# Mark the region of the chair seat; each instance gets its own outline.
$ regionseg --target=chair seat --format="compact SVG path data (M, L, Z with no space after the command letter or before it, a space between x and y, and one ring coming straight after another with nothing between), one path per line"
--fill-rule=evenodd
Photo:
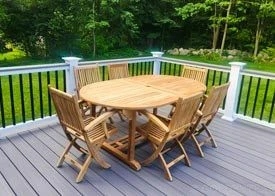
M148 139L153 141L154 142L160 143L165 135L166 134L165 131L161 131L159 127L154 123L150 121L138 127L137 128L138 131ZM160 119L167 127L169 122Z
M98 125L94 127L93 131L88 133L87 135L88 135L90 141L94 141L103 138L101 137L105 137L105 135L101 124L98 124ZM110 135L114 134L117 130L112 124L106 123L108 132L109 134ZM84 137L79 135L77 132L69 128L67 128L67 132L68 131L72 134L76 136L80 139L84 141L85 141ZM96 118L89 116L84 119L84 125L86 126L90 123Z

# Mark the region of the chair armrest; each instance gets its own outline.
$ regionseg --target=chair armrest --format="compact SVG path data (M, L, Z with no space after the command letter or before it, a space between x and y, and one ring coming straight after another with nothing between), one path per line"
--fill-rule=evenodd
M144 110L145 111L140 111L140 113L142 113L144 115L150 120L157 125L164 131L167 133L169 132L169 128L158 118L153 114L149 112Z
M202 110L203 106L204 108L205 103L206 99L207 101L208 95L204 94L202 98L202 100L201 104L199 108L199 110Z
M195 115L199 117L203 116L203 113L199 110L198 109Z
M203 115L203 113L199 110L198 109L192 121L192 126L191 128L194 132L200 122Z
M105 126L104 130L107 137L108 138L109 136L108 131L106 127L106 120L111 117L115 114L115 111L111 111L113 112L106 112L95 119L87 125L85 126L84 130L88 132L93 130L93 128L95 128L98 124L102 124L103 123L104 128Z
M79 99L78 101L78 105L79 104L85 103L85 101L81 99Z

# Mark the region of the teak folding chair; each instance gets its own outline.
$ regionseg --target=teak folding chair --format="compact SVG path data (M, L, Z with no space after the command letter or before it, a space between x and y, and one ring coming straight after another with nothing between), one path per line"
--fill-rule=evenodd
M191 137L195 144L196 148L198 152L201 157L205 157L201 147L208 142L211 142L213 147L217 147L216 141L215 140L212 134L208 128L208 126L211 122L215 116L219 108L227 93L229 87L229 83L218 86L215 86L211 88L208 96L204 94L204 98L201 106L200 109L201 110L203 115L199 123L200 128L197 129ZM207 135L203 140L199 141L198 136L204 131L205 131Z
M96 118L92 117L84 116L87 118L83 118L78 104L77 97L68 94L56 89L49 86L49 90L61 125L67 137L68 137L69 143L60 157L57 166L61 166L65 159L79 169L81 169L76 179L76 183L81 182L89 167L89 166L93 159L103 168L108 168L111 166L103 160L99 155L99 151L104 141L109 138L110 134L116 133L116 128L111 125L106 123L106 120L114 114L114 112L107 112ZM72 146L76 147L79 151L87 155L87 157L83 164L80 163L69 155L69 151ZM87 148L82 147L76 143L77 139L83 141Z
M101 81L100 72L98 65L94 64L96 65L80 66L74 67L74 73L76 85L76 88L78 96L79 98L79 92L82 87L86 85ZM78 101L81 102L83 106L82 109L83 109L83 113L85 113L90 109L91 109L91 113L95 116L96 116L96 106L92 106L91 104L81 100ZM102 109L101 107L99 115L102 112L103 108ZM106 110L107 112L107 109Z
M206 69L193 67L184 65L184 66L181 76L187 78L195 80L200 82L204 84L206 83L206 81L208 70ZM175 104L172 104L172 107L168 116L171 117L175 109Z
M108 69L109 79L111 80L116 79L125 78L129 77L128 64L129 63L121 63L119 64L114 64L108 65ZM122 121L124 121L123 117L122 116L122 112L118 112L119 116Z
M109 79L111 80L114 79L126 78L129 77L128 67L128 63L122 63L118 64L112 64L108 66Z
M74 68L75 79L76 83L77 91L78 95L81 88L86 85L102 81L100 73L99 65L95 64L94 65L80 66ZM100 115L104 109L106 113L109 110L105 107L101 107L96 115L96 106L91 106L91 104L90 103L86 103L86 108L87 108L84 112L88 111L87 110L87 109L91 109L91 114L92 112L93 116ZM113 123L112 117L111 119L110 117L110 122Z
M184 65L184 66L181 76L183 77L192 79L200 82L204 84L206 83L206 80L208 71L207 69L192 67Z
M181 98L178 99L175 111L170 121L167 119L158 117L146 111L140 112L145 115L149 120L148 122L138 127L137 130L149 141L152 146L154 151L151 156L142 162L143 165L147 165L154 161L155 159L159 157L164 169L166 179L172 181L172 176L170 172L169 168L181 160L183 160L187 166L191 166L191 164L187 154L180 140L190 137L197 124L200 119L201 113L198 109L203 95L203 92L194 96L185 99ZM177 157L167 164L166 160L164 158L164 154L175 148L177 146L180 148L181 152L180 156ZM175 146L171 147L167 147L168 142L174 141Z

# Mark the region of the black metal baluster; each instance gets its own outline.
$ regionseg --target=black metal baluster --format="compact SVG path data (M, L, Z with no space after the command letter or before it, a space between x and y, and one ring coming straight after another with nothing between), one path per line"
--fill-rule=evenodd
M172 68L172 64L170 63L168 63L169 67L169 75L171 75Z
M32 73L29 73L29 79L30 93L31 108L32 121L33 120L35 120L34 104L34 102L33 90L32 77Z
M105 66L102 66L102 74L103 72L102 77L103 82L105 79Z
M50 115L51 117L52 113L51 98L49 90L48 91L48 103L49 117ZM50 73L48 70L47 75L47 84L50 85Z
M258 93L260 85L261 79L262 78L258 78L257 86L254 100L252 112L252 118L254 118L256 106L257 105Z
M230 74L228 73L227 72L226 84L229 80L229 78Z
M178 76L180 76L182 72L183 65L180 65L179 63L179 71Z
M265 85L265 90L263 102L260 115L260 120L262 120L265 107L266 103L267 92L268 92L270 80L271 79L267 79L266 86Z
M6 125L5 118L4 104L3 99L2 84L1 78L3 77L0 77L0 100L1 114L1 118L2 126L4 129Z
M26 122L25 109L24 93L23 80L22 74L19 74L19 81L20 91L21 105L21 109L22 121L25 122Z
M244 84L243 86L244 80L244 75L242 75L241 81L240 86L241 84L240 89L240 91L237 104L237 108L236 113L239 113L241 99L242 95L243 88Z
M140 75L143 75L143 70L144 62L139 63L141 64Z
M163 62L160 62L160 75L163 75L162 70L164 66L163 67Z
M42 93L43 89L42 91L42 85L41 72L39 72L38 75L38 80L39 92L39 96L40 110L40 117L43 118L44 117L43 110L43 97Z
M154 62L151 62L151 74L153 74L154 66Z
M206 82L206 88L208 86L209 80L209 75L211 70L210 69L207 73Z
M139 72L139 65L138 67L139 63L135 63L136 69L136 75L138 76L139 75L138 70Z
M270 123L271 122L274 110L275 100L275 89L273 93L273 98L270 111L269 118L268 122Z
M55 71L55 76L56 88L59 89L58 75L58 71Z
M212 86L216 85L215 84L216 76L216 70L214 70L213 78L212 82Z
M248 104L250 95L251 86L252 80L252 76L250 76L249 84L248 88L248 92L247 93L245 106L244 111L244 115L246 115L247 111Z
M219 81L219 85L223 84L222 83L223 72L221 70L220 72Z
M174 69L173 74L175 77L176 75L176 64L173 64L173 71Z
M65 93L67 89L66 86L66 72L67 71L63 70L63 88Z
M10 96L11 111L12 117L12 122L14 126L16 124L15 113L14 99L13 90L13 84L12 75L9 75L8 78L9 78L9 82Z
M223 103L222 109L223 108L224 110L225 106L225 102L227 101L225 101L227 96L225 96ZM229 80L229 73L227 73L226 84Z
M148 62L145 62L145 65L144 72L146 76L148 73L147 66L148 68L147 64L148 66Z

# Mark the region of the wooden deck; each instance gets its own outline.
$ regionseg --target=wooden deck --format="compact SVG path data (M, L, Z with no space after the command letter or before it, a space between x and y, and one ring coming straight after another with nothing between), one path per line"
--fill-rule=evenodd
M191 160L192 167L187 167L183 163L179 163L172 168L173 182L165 181L159 162L155 161L153 165L142 168L139 172L134 171L113 156L103 151L103 158L112 165L111 169L103 170L97 164L92 164L83 182L78 184L75 183L76 169L67 164L60 168L56 168L57 159L63 150L66 140L59 124L53 124L0 140L0 195L75 195L171 195L275 195L275 130L239 121L232 123L222 120L218 116L213 122L211 127L218 143L218 148L204 147L205 158L198 157L190 141L185 145ZM149 155L150 149L148 145L138 147L137 154L137 159L144 159ZM117 117L115 124L122 134L127 132L127 122L120 122ZM76 150L71 153L80 159L82 158ZM175 155L170 153L168 159ZM140 118L139 122L144 121Z

